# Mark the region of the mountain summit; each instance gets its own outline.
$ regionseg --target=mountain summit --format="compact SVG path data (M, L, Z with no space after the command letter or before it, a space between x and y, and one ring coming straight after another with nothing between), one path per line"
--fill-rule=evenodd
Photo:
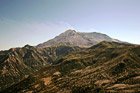
M65 31L64 33L62 33L58 36L57 36L54 38L46 42L42 43L36 46L39 47L47 47L53 45L57 43L64 42L62 43L68 42L72 45L74 46L85 47L89 47L98 43L102 41L106 41L110 42L115 41L115 42L119 42L121 41L112 38L105 34L94 32L87 33L83 32L77 32L74 30L69 30Z

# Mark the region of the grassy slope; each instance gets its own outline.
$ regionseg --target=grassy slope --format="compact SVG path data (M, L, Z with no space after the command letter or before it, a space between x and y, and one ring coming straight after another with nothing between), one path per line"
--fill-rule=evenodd
M0 82L1 82L0 86L0 90L5 88L6 87L11 86L13 84L18 82L23 79L28 77L31 74L39 70L44 67L48 66L52 64L62 57L62 56L66 55L75 51L78 51L82 48L76 47L75 47L63 44L57 44L59 45L54 45L54 46L41 49L27 45L25 47L21 48L14 48L7 51L1 51L0 54Z
M58 62L59 63L52 66L47 67L41 70L37 73L35 75L31 76L17 84L14 85L3 91L4 92L49 92L54 93L58 92L60 93L64 92L69 93L69 92L76 93L89 93L94 92L92 93L103 92L117 92L115 93L122 92L139 92L140 82L140 46L134 46L123 44L105 42L101 42L101 43L94 46L88 49L83 50L79 52L68 55L59 60Z

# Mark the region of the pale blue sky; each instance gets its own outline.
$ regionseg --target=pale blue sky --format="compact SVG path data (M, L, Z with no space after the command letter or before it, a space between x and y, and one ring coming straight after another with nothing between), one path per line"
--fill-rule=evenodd
M14 47L21 47L25 45L25 44L36 45L52 38L68 29L74 29L81 32L94 32L94 31L103 33L120 40L125 41L132 43L140 44L140 0L0 0L0 50L8 49Z

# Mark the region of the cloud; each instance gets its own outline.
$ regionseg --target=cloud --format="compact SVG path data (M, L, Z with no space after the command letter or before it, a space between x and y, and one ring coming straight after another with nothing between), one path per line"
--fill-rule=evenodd
M71 25L66 22L63 22L63 21L52 23L54 22L38 23L29 23L16 21L14 20L13 20L4 19L0 20L0 41L1 47L0 45L0 50L3 49L8 49L12 47L20 47L26 45L24 44L36 45L40 43L44 42L58 35L68 29L74 29Z
M83 32L100 32L94 28L90 28L88 29L79 29L76 31Z

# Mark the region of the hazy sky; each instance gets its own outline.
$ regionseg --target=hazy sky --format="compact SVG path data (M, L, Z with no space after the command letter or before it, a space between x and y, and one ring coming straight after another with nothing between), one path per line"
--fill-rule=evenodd
M74 29L80 32L94 32L94 31L103 33L120 40L138 44L140 44L140 0L0 0L0 50L8 49L12 47L20 47L26 45L24 44L36 45L52 38L68 29Z

